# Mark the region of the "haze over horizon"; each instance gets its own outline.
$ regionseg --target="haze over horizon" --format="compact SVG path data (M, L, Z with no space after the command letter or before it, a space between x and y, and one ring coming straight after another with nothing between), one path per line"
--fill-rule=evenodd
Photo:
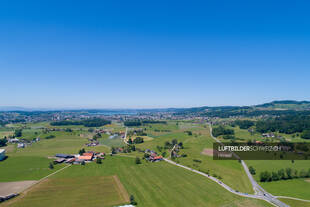
M279 100L310 100L309 68L310 64L310 14L308 10L310 3L306 1L293 2L289 1L236 1L208 2L196 1L189 4L177 1L158 1L154 2L136 1L115 1L109 2L95 1L91 4L81 1L56 1L51 2L31 1L1 1L0 6L0 63L1 85L0 89L1 99L0 106L15 106L33 108L150 108L242 105L254 105Z

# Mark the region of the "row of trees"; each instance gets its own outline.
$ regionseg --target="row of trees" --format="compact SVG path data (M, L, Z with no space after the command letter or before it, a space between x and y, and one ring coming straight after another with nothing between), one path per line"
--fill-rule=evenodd
M297 171L299 170L294 170L291 168L287 168L285 169L281 169L276 172L274 172L264 171L260 173L260 181L263 182L269 182L274 181L291 179L298 178L309 178L310 176L310 167L308 171L304 170L304 169L299 172Z
M178 142L177 139L173 139L171 142L167 141L165 142L164 147L166 149L171 149L177 144L182 150L183 148L183 143L182 142Z
M52 122L50 124L53 126L58 126L75 125L84 125L86 127L100 127L108 124L112 124L110 123L112 122L104 119L97 118L93 118L95 119L89 119L78 121L74 121L68 120Z
M150 120L126 120L128 121L124 121L124 125L127 126L141 126L143 124L164 124L168 123L166 121Z

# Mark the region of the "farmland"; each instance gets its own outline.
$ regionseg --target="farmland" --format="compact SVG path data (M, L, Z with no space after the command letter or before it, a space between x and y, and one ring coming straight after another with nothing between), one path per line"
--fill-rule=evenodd
M83 204L83 202L76 202L84 197L79 195L85 193L91 188L96 191L96 187L91 185L92 181L113 176L117 176L125 188L129 195L133 195L138 203L138 206L158 206L169 203L170 206L179 206L184 203L189 206L193 204L203 206L208 202L208 206L226 205L230 203L236 206L244 205L259 206L269 206L269 204L259 200L243 198L232 194L211 181L205 179L200 176L166 163L150 163L143 161L142 165L136 165L133 158L113 156L114 157L106 157L102 165L91 163L84 166L79 165L75 165L60 172L41 183L36 185L25 194L5 203L5 206L19 206L21 202L25 206L38 206L43 203L46 207L57 205L57 201L62 195L68 197L67 202L62 205L73 206L79 206L77 203ZM14 148L7 153L8 159L4 162L0 163L1 182L31 180L37 180L61 168L64 165L56 165L52 170L48 168L49 157L57 153L76 153L83 147L86 149L109 152L111 146L115 143L93 147L85 147L86 137L79 134L88 134L87 128L79 127L81 128L74 128L72 132L58 131L50 132L41 135L41 141L35 143L22 149ZM184 142L186 147L185 152L191 155L205 157L200 154L200 149L192 150L200 144L210 146L213 142L208 138L207 134L196 137L187 135L184 131L192 126L188 124L178 127L174 121L166 125L162 124L158 126L156 124L146 126L147 132L151 131L158 134L154 137L147 137L145 142L136 146L140 148L147 148L156 149L156 146L162 144L167 140L174 138ZM238 163L231 164L227 163L217 164L209 164L215 161L211 160L203 160L214 172L219 173L231 169L232 173L226 176L222 173L226 183L234 176L242 171ZM93 195L93 207L98 203L107 203L106 206L115 205L119 199L119 204L127 202L116 197L110 201L103 201L107 198L103 189L100 199L98 195ZM72 193L69 186L76 186L84 183L90 183L88 188L79 187L79 192ZM56 192L58 188L65 190L64 195L56 194L48 196L45 194L48 188L51 192ZM238 189L250 191L250 187L243 187L247 185L242 184ZM35 130L29 132L24 135L31 136L38 134ZM225 194L225 199L218 199L215 194ZM106 135L102 137L100 142L110 141ZM196 125L194 129L206 130L201 126ZM44 139L49 135L55 135L54 139ZM104 127L113 130L116 125ZM184 160L179 160L187 164L192 165ZM141 156L135 152L130 154ZM202 178L205 182L200 182ZM52 200L46 199L47 196ZM107 184L108 187L113 184ZM12 148L12 144L8 146ZM102 181L104 186L105 181Z
M124 187L119 182L117 176L98 176L100 177L58 178L50 178L35 186L29 191L25 197L19 198L14 201L8 203L3 206L27 206L31 207L50 206L83 206L88 205L96 207L97 206L102 206L107 207L122 204L129 203L129 197Z
M169 165L168 163L150 163L144 162L140 165L134 164L134 159L125 157L114 157L107 157L101 166L94 163L83 166L79 165L74 165L52 177L53 190L59 185L59 189L70 189L70 187L61 183L66 182L71 184L75 180L89 181L96 182L100 176L110 176L117 175L127 191L130 195L134 195L138 203L138 206L184 206L217 206L221 205L240 206L269 206L269 204L259 200L243 198L232 194L228 192L213 182L203 178L199 175L194 174L177 167ZM13 202L11 206L18 206L19 203L23 203L26 206L36 206L45 201L47 207L56 205L53 203L48 203L49 199L46 200L45 192L40 192L42 188L45 189L44 183L39 185L37 190L30 191L25 197L20 200L16 199L16 203ZM74 206L83 206L75 202L77 197L69 197L73 194L66 190L63 195L65 197L69 196L66 206L77 204ZM77 194L82 193L88 194L89 188L79 188ZM218 194L224 195L222 199L217 198ZM51 199L61 195L52 195ZM105 199L104 192L102 198Z
M119 154L115 156L106 156L102 164L88 163L84 166L80 165L74 165L52 176L31 188L24 194L8 202L3 206L18 206L22 203L26 207L43 205L48 207L58 205L57 201L63 196L67 197L66 202L61 203L65 206L86 206L84 194L91 190L99 193L92 194L91 201L92 207L100 203L104 206L111 206L120 204L129 203L128 196L133 195L139 206L180 206L184 205L191 206L269 206L270 204L260 200L245 198L232 194L213 182L201 176L164 162L152 163L142 159L142 164L138 165L133 162L136 156L143 158L143 153L135 151L125 154ZM102 152L109 153L112 147L121 147L125 145L120 136L113 138L103 132L98 139L100 145L93 147L86 147L85 143L96 134L85 126L73 125L72 130L65 130L71 126L57 127L57 131L45 131L36 127L44 126L53 129L48 123L36 124L27 124L23 134L30 139L40 136L41 140L21 149L11 144L6 147L8 157L5 161L0 163L0 182L32 180L38 180L65 166L64 164L55 165L54 169L49 169L48 164L52 161L51 157L58 153L76 154L82 148ZM169 121L165 124L147 124L137 127L129 127L128 132L141 130L147 135L141 135L145 142L135 145L140 150L151 149L169 158L169 149L164 148L165 142L170 142L174 139L184 144L179 154L187 156L175 158L176 162L216 177L237 191L248 193L254 193L251 184L240 163L234 160L213 160L212 155L207 155L202 152L206 149L211 149L214 141L210 136L208 125L190 122L174 121ZM287 195L306 199L310 196L302 190L310 184L304 181L292 180L291 189L283 189L282 181L277 183L264 183L262 186L275 195ZM280 163L272 160L277 164L265 165L266 161L250 161L247 163L257 169L256 180L260 171L272 168L276 169L284 164L288 166L293 165L300 170L308 164L300 161ZM125 127L118 123L98 128L112 133L125 132ZM113 176L118 178L128 197L120 196L117 189L111 180ZM240 129L236 129L246 137L248 132ZM97 189L99 185L92 184L96 179L103 188ZM128 137L134 139L140 135L132 134ZM46 191L55 192L47 197ZM64 194L55 193L60 189ZM51 134L53 138L47 139ZM11 124L11 128L17 127ZM220 199L217 195L223 195Z

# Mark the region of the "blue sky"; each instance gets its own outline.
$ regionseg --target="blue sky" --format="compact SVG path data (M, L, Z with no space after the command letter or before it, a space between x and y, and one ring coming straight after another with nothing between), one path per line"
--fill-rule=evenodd
M5 0L0 2L0 106L15 106L53 108L136 108L210 106L221 105L249 105L282 99L310 100L310 17L308 1L169 1L77 1L23 1Z

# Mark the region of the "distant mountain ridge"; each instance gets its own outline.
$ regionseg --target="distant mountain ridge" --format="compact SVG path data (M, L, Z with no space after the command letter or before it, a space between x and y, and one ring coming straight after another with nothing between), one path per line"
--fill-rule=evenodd
M110 112L116 113L120 112L124 113L125 112L133 112L137 113L152 112L165 112L188 113L199 113L211 111L219 111L223 112L230 111L244 111L267 110L294 110L298 111L303 110L310 110L310 101L306 101L284 100L279 100L257 105L249 106L204 106L200 107L182 108L164 108L158 109L154 108L146 109L89 109L85 108L77 109L53 109L43 108L45 109L39 108L29 108L13 106L0 106L0 111L27 111L25 112L34 111L87 111L91 113Z

